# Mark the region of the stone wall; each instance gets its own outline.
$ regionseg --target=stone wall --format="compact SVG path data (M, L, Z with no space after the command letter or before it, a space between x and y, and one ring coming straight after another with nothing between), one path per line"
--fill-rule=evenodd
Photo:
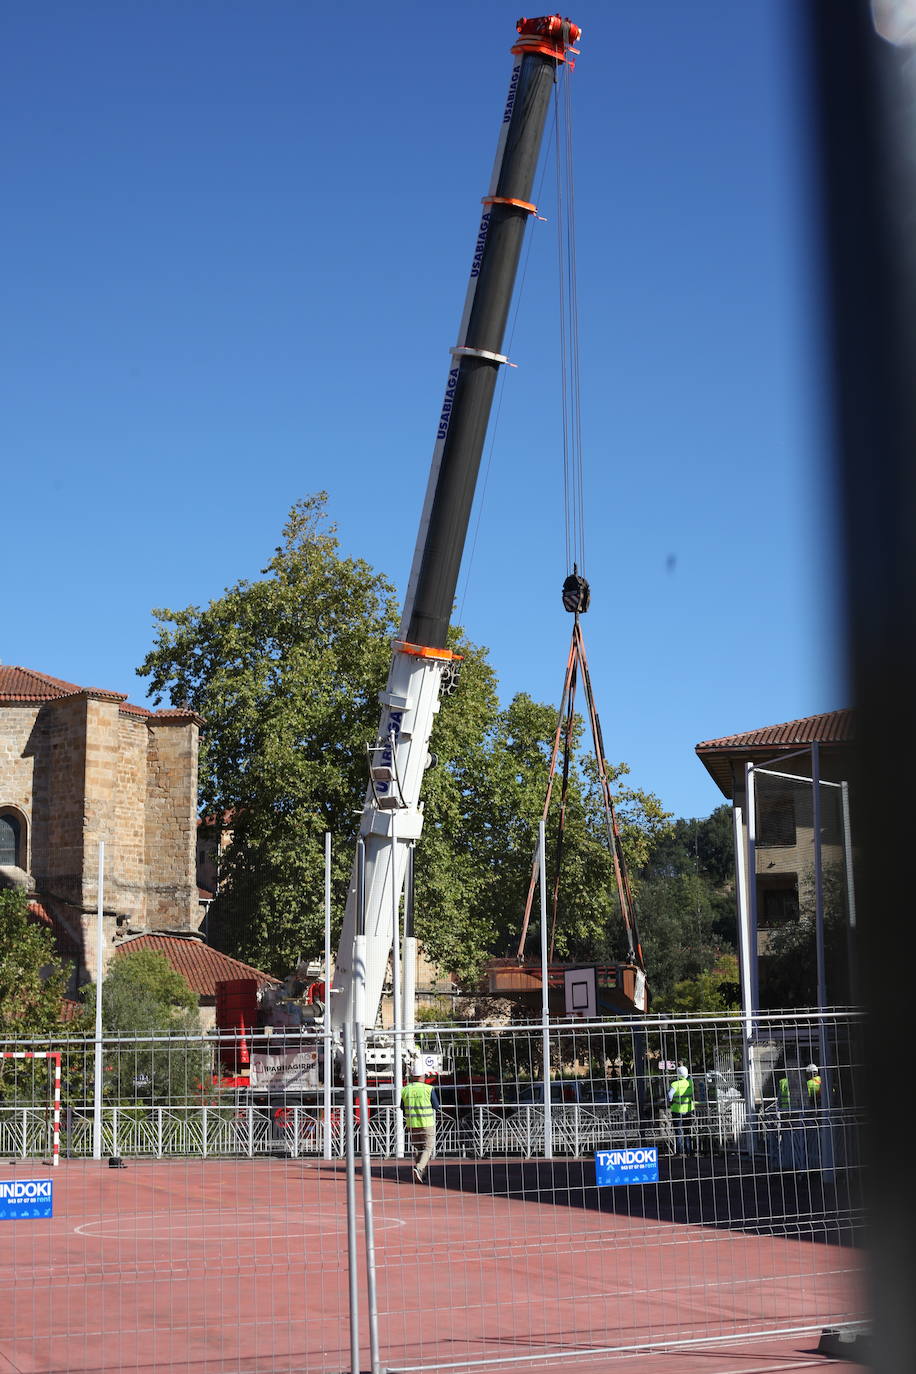
M149 724L146 789L146 846L148 881L147 926L151 929L196 930L200 918L196 875L198 726L189 720L155 721Z
M4 703L0 709L0 806L16 813L26 837L23 867L31 874L35 894L82 939L84 964L95 976L99 843L104 842L105 964L118 934L140 929L194 931L200 920L195 863L197 807L198 724L188 716L158 716L127 705L114 694L87 690L37 703Z
M32 871L38 891L78 907L84 905L83 874L85 853L83 826L85 808L86 736L87 699L82 695L51 701L42 708L33 736L35 762L33 816Z

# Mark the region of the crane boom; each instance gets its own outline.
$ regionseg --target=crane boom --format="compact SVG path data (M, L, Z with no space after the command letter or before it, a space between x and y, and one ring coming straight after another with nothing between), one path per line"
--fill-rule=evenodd
M488 194L484 199L458 341L453 348L406 599L385 690L380 693L381 715L378 738L369 750L369 781L360 826L360 840L353 866L330 1001L331 1026L338 1030L355 1019L368 1026L375 1024L394 934L396 913L403 888L409 844L419 839L422 828L421 784L429 760L429 740L443 689L448 690L457 676L458 658L445 647L498 370L507 360L501 352L527 220L535 210L531 196L557 64L568 61L581 30L569 20L553 15L518 21L511 76Z

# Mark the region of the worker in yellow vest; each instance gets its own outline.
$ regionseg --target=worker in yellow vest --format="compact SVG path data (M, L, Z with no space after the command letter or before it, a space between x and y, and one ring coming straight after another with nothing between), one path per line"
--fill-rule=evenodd
M808 1104L810 1109L815 1109L820 1105L821 1081L818 1066L812 1062L807 1065L805 1070L807 1079Z
M415 1068L410 1075L410 1082L402 1088L400 1106L404 1116L404 1124L412 1146L414 1160L413 1175L416 1181L421 1183L425 1181L428 1163L435 1150L436 1124L436 1114L440 1105L436 1090L425 1082L424 1075Z
M686 1066L678 1065L676 1076L668 1091L668 1102L671 1115L675 1141L675 1153L687 1155L692 1149L692 1126L695 1103L693 1085Z

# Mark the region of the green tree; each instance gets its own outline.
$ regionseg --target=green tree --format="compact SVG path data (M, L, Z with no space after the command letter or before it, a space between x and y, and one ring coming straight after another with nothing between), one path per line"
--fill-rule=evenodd
M425 793L425 826L418 850L418 933L433 960L470 986L487 958L516 954L546 792L550 754L557 722L557 710L519 693L505 709L499 707L495 678L483 651L458 640L465 659L458 691L438 717L432 746L444 765L428 775ZM576 722L566 802L562 856L557 847L561 803L559 777L555 782L546 829L548 887L552 896L560 857L555 950L557 959L621 958L626 951L593 756L578 757L583 723ZM629 866L636 866L667 821L657 797L618 785L618 816ZM538 949L538 903L535 899L530 929L531 949ZM616 784L628 770L621 764L610 772Z
M208 1089L212 1059L211 1048L202 1043L196 996L183 977L159 953L149 950L119 953L112 962L102 987L102 1019L105 1036L105 1097L110 1100L140 1104L199 1102L203 1091ZM89 984L83 992L87 1010L95 1006L95 987Z
M727 1012L740 1009L740 992L737 956L729 954L720 957L712 968L700 973L694 978L676 981L670 996L657 999L654 1009L672 1014L707 1013Z
M334 834L332 899L336 929L344 907L367 776L366 745L378 732L378 693L385 683L396 624L390 585L363 562L341 557L320 495L301 502L291 511L282 542L260 581L239 583L205 608L158 612L157 642L138 672L150 679L150 692L196 709L207 720L202 742L201 799L205 814L230 816L232 839L222 864L220 892L210 911L210 936L220 947L281 975L303 955L318 954L323 940L323 834ZM417 932L432 960L465 983L472 983L487 956L515 951L544 796L557 711L521 695L503 709L486 651L452 628L449 646L464 655L457 690L442 702L430 745L439 762L423 782L424 828L417 852ZM571 770L557 955L590 947L617 918L611 863L598 812L594 762L586 758ZM621 821L625 843L638 865L665 817L656 798L621 788ZM554 852L560 791L556 788L548 843Z
M639 883L638 892L643 946L652 994L653 1008L658 1009L666 1005L677 983L694 979L714 967L722 952L716 940L714 930L715 915L708 885L697 874L682 873Z
M7 1039L41 1037L59 1030L66 977L57 957L51 935L36 924L30 917L26 895L20 889L2 889L0 893L0 1033Z
M104 1032L130 1035L169 1032L195 1032L200 1029L196 1013L198 999L182 975L176 971L162 955L147 949L130 952L129 948L113 959L102 987L102 1018ZM94 1006L96 989L90 984L84 997L88 1004Z
M817 1005L817 940L813 873L809 871L800 881L800 912L798 920L766 932L766 949L760 960L761 1000L764 1008L812 1007ZM823 884L825 981L828 1004L843 1005L850 1001L850 940L845 877L841 865L828 865L825 870Z
M210 937L223 948L272 971L285 973L305 951L320 948L323 925L323 834L335 835L334 886L339 911L348 881L359 806L366 787L366 744L378 729L378 691L384 685L396 623L391 585L361 560L341 558L333 528L325 528L324 493L295 504L283 529L283 540L258 581L241 581L205 607L155 611L159 624L155 645L137 672L149 678L154 699L189 705L205 717L200 764L200 794L204 813L230 817L231 841L222 861L220 892L211 910Z

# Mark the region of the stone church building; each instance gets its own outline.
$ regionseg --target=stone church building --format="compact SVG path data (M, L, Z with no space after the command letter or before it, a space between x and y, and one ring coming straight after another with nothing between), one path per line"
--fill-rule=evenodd
M95 975L100 842L104 843L103 892L104 964L119 940L144 931L196 932L201 918L196 873L198 742L201 719L189 710L151 710L130 703L122 693L79 686L27 668L0 665L0 886L17 885L27 890L35 914L53 931L60 951L74 964L74 984Z

